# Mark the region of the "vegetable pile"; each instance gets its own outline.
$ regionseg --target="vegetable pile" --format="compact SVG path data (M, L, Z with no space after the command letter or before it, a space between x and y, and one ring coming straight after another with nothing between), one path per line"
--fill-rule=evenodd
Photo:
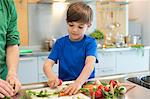
M80 93L81 92L84 94L89 96L93 99L105 98L106 99L116 99L116 98L121 96L125 94L127 90L125 86L121 85L117 80L110 80L109 84L101 82L99 80L93 81L88 82L82 86L84 87L80 89Z
M44 97L54 96L59 94L59 92L50 93L46 90L42 90L39 92L34 91L30 90L26 90L26 93L30 96Z
M127 91L126 87L122 85L119 81L115 80L110 80L109 83L99 82L101 81L97 80L95 81L89 81L85 83L79 91L79 93L82 93L86 95L87 96L91 97L91 99L100 99L102 98L105 99L103 98L108 99L117 99L119 97L123 96ZM51 93L46 90L42 90L38 92L30 90L26 90L26 93L30 96L43 97L41 98L46 97L56 96L60 97L62 96L66 96L69 94L65 94L63 91L59 91Z

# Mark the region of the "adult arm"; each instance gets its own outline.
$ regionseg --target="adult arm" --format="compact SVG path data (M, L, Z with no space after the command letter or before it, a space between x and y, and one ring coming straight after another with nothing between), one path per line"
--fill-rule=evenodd
M21 84L18 78L17 73L18 68L19 56L19 50L18 45L11 45L7 47L6 52L6 62L8 70L8 75L7 73L6 81L10 83L10 84L14 89L16 94L18 92L21 87Z

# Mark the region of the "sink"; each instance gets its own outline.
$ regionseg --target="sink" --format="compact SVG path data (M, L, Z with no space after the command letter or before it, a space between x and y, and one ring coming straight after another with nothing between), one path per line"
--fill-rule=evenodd
M146 75L148 76L137 77L133 77L126 79L129 81L139 85L147 88L150 89L150 75Z
M146 83L149 83L150 85L150 75L142 77L141 78L140 80Z

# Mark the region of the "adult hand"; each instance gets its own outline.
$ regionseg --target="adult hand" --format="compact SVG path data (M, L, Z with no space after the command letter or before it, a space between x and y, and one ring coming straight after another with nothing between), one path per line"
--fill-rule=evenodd
M14 95L13 93L14 91L12 87L11 87L9 83L1 79L0 80L0 98L4 98L5 96L10 97Z
M80 89L82 85L82 84L75 82L71 84L63 90L64 93L70 95L76 94Z
M21 88L21 84L17 76L15 75L7 75L6 80L12 87L14 90L14 96Z

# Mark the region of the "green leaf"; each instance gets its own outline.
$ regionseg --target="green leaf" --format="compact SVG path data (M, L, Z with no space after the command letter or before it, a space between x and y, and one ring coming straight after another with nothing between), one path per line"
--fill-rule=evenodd
M97 91L97 87L95 85L93 88L93 92L96 92Z
M90 34L90 36L98 40L103 39L104 39L104 33L98 30L96 30Z
M11 98L6 96L2 99L11 99Z
M106 83L102 82L100 83L104 86L109 85Z
M95 84L95 81L89 81L87 82L85 83L87 84Z
M120 88L120 91L124 90L124 88Z
M85 88L81 88L80 91L85 93L86 95L90 95L90 91L89 90Z

